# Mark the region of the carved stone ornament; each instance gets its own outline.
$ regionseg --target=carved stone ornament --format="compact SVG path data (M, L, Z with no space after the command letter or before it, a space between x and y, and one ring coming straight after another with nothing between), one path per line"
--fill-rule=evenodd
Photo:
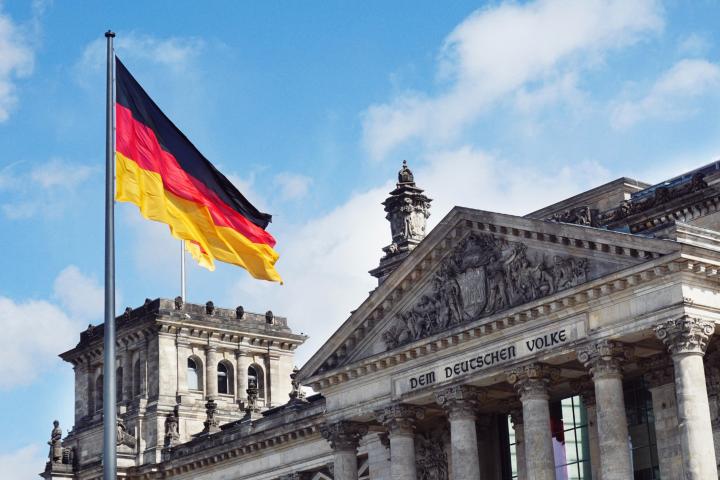
M268 310L265 314L265 319L267 324L273 324L274 322L274 313L270 310Z
M121 446L123 445L133 449L135 448L137 442L134 436L133 436L127 432L127 429L122 419L118 417L117 420L117 446Z
M355 451L358 447L360 439L368 432L368 426L360 423L347 421L340 421L332 424L327 424L321 427L321 434L323 438L329 442L333 450L350 450Z
M203 424L204 428L202 432L208 434L214 433L220 430L219 425L218 419L216 418L217 404L212 397L208 397L207 401L205 405L206 409L206 419Z
M173 410L173 412L167 415L165 422L165 431L164 440L165 440L164 447L171 447L176 446L180 438L179 431L179 407L176 405Z
M628 355L628 351L626 347L620 343L608 340L603 340L577 348L577 359L588 369L594 378L600 378L621 377L622 373L622 365Z
M175 310L182 310L184 306L184 301L181 295L174 298L174 306Z
M583 283L587 280L588 263L586 259L556 256L549 260L543 253L529 254L524 244L512 242L487 234L473 233L459 243L448 257L443 260L432 281L430 292L422 296L415 305L396 315L392 325L382 336L388 348L393 348L446 330L456 325L469 322Z
M656 327L655 330L656 335L667 347L672 355L679 354L698 354L703 355L707 347L709 339L714 333L715 326L713 322L691 317L686 315L677 319L667 321Z
M213 315L215 308L213 301L209 300L211 301L206 302L205 308L207 316L208 315Z
M559 379L559 370L542 364L530 364L515 368L508 373L507 378L508 382L514 386L521 399L535 398L548 399L548 387L551 381Z
M412 405L402 404L395 404L377 412L378 421L386 427L391 433L412 434L415 428L415 421L424 418L424 409Z
M51 439L47 442L50 447L49 460L54 463L61 463L62 461L63 450L62 441L62 431L58 420L53 421L53 429L51 433Z
M305 402L305 393L302 389L302 386L297 379L297 377L299 370L296 366L290 375L291 383L291 390L289 394L290 399L290 403Z
M236 319L243 319L245 313L244 308L243 306L237 306L235 311L236 313Z
M599 226L598 213L598 209L592 209L586 205L569 209L563 212L557 213L547 219L550 221L596 227Z
M445 432L442 430L435 430L431 432L418 434L415 439L415 452L417 475L418 480L448 480L448 461L445 446Z
M480 401L486 397L486 393L477 388L467 385L455 385L440 390L435 393L436 402L447 411L450 420L465 418L475 419L476 414L476 409Z

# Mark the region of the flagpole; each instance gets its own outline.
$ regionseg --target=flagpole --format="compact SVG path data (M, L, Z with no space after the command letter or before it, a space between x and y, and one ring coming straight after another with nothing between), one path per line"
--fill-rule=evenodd
M107 40L107 92L106 115L106 166L105 225L105 286L103 390L103 480L116 480L116 455L117 441L115 345L115 270L114 227L115 123L114 106L115 102L114 85L114 68L115 62L113 44L114 33L109 30L104 34Z
M180 243L180 275L181 297L184 303L186 300L186 281L185 258L185 240L181 240Z

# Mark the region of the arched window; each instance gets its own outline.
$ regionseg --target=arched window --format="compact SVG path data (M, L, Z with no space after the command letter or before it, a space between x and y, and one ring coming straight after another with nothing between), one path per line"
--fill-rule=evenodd
M98 411L102 410L103 406L103 375L101 374L96 378L95 391L95 410Z
M189 390L202 390L202 374L200 362L196 357L190 357L187 361L187 386Z
M228 361L224 360L219 363L217 367L218 385L218 393L231 395L235 392L233 387L234 383L233 366Z
M265 399L264 380L264 376L262 368L258 364L254 364L248 367L248 388L253 387L257 388L258 393L257 394L259 399Z
M123 398L123 370L121 366L116 369L116 403L122 402Z
M137 397L141 395L142 378L141 369L141 364L140 359L137 359L134 364L133 371L133 396Z

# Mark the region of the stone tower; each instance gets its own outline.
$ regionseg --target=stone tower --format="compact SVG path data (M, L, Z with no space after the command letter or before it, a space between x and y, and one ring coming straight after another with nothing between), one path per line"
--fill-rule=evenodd
M381 259L379 266L370 272L381 284L385 279L425 237L427 219L430 215L429 211L431 199L424 194L422 189L416 186L413 173L407 166L407 161L404 160L402 167L398 173L398 181L395 188L383 203L387 219L390 223L392 239L391 243L382 249L385 254Z

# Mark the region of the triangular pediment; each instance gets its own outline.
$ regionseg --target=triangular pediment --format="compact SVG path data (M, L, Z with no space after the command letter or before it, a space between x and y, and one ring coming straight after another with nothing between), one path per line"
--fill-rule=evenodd
M344 366L453 330L542 299L560 295L581 285L678 250L676 243L576 225L572 225L455 207L403 262L363 303L301 370L301 377L305 379L333 371Z

